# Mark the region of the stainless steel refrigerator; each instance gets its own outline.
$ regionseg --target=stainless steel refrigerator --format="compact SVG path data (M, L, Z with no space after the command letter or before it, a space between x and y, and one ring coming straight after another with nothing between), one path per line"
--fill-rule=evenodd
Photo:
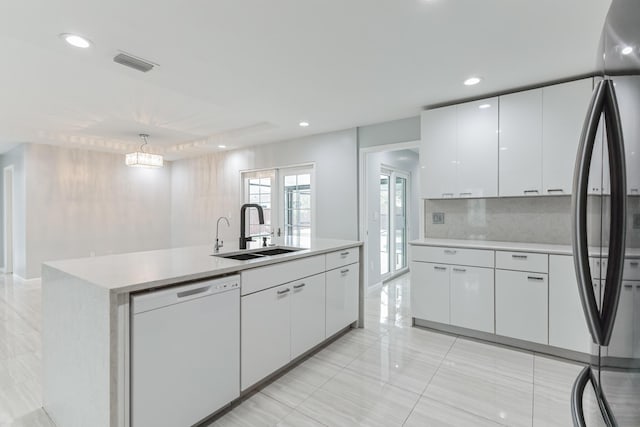
M640 426L640 0L613 0L604 25L597 58L599 70L584 125L574 171L574 184L572 200L574 260L582 305L593 342L591 362L575 380L572 393L572 413L575 426Z

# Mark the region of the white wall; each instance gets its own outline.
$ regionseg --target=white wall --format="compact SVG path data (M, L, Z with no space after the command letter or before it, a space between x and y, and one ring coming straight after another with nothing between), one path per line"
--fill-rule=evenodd
M343 131L335 132L226 152L214 153L199 157L172 162L172 215L171 225L173 246L183 246L208 243L213 244L216 219L221 216L229 216L231 224L230 229L221 224L221 239L236 242L239 237L239 213L242 202L241 171L246 170L278 167L315 162L317 208L316 215L316 237L325 238L357 239L358 231L357 174L357 136L355 128Z
M27 262L26 245L26 223L25 210L26 206L25 169L25 146L21 145L0 156L0 165L2 169L0 173L0 217L3 219L0 222L0 263L4 266L4 231L3 227L4 215L4 167L13 165L14 169L13 182L13 227L14 231L13 236L13 253L14 273L22 277L26 277L26 266Z
M170 247L170 220L171 162L160 169L131 168L124 165L124 155L27 143L25 148L26 186L26 266L23 277L27 278L40 277L41 262L52 260L165 248Z
M410 173L410 193L408 197L410 214L408 241L414 240L419 237L420 205L419 188L419 155L412 150L398 150L396 151L388 151L374 152L366 154L366 196L367 258L367 286L373 286L381 282L380 265L380 202L379 187L381 166L384 165Z

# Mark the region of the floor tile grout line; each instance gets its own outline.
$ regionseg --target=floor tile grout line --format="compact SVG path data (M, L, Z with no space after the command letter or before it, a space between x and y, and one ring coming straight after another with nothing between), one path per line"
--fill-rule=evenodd
M419 403L424 396L425 391L427 390L432 381L435 377L439 371L442 364L453 347L459 336L456 335L445 355L442 358L436 370L433 374L429 380L427 384L419 395L417 400L409 413L405 418L402 424L404 426Z

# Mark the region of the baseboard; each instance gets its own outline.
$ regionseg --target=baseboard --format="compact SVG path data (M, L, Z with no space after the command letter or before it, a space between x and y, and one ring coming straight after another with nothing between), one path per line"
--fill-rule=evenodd
M34 283L40 281L41 281L41 277L39 277L27 279L21 276L16 273L13 273L14 276L23 282L27 284Z

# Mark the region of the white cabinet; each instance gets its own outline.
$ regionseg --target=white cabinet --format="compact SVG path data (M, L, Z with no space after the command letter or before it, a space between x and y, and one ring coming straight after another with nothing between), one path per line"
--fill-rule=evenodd
M536 89L500 96L499 181L499 188L500 196L522 196L542 194L542 89Z
M456 129L456 105L422 112L421 117L421 145L420 149L421 177L421 189L423 198L436 198L453 197L457 191L457 152Z
M324 340L325 336L325 274L323 273L291 283L291 359L294 359L312 348Z
M484 268L461 266L452 266L450 276L450 324L491 333L495 333L494 324L494 270L490 268Z
M494 197L498 195L497 169L498 161L498 97L482 100L422 112L421 121L421 135L422 141L420 154L423 198Z
M359 263L356 263L343 266L326 272L326 311L325 334L327 338L333 335L357 320L358 316L359 303L358 299L359 291Z
M292 285L286 284L241 297L241 389L243 390L264 378L289 362L291 358L290 342L290 304Z
M542 96L543 100L542 109L542 193L559 195L572 193L573 172L582 128L591 96L593 84L593 80L589 78L581 80L544 87Z
M425 262L419 262L413 261L410 266L411 272L411 305L412 317L446 324L450 324L450 314L449 310L450 306L450 266Z
M548 297L547 274L500 270L496 270L495 274L496 314L496 334L543 344L548 344Z
M627 192L631 195L640 195L640 123L638 119L640 115L640 78L637 76L626 76L622 77L614 77L615 88L621 117L625 149L627 180Z
M549 255L549 345L586 353L591 353L592 342L581 303L575 272L573 256Z
M498 115L499 107L497 97L458 105L457 110L457 188L456 197L496 197L498 193Z
M634 286L635 282L629 281L623 281L614 328L608 348L608 356L613 357L630 358L634 357L634 345L638 340L636 336L638 327L634 326L635 298L634 294L640 291L640 289L636 290Z

